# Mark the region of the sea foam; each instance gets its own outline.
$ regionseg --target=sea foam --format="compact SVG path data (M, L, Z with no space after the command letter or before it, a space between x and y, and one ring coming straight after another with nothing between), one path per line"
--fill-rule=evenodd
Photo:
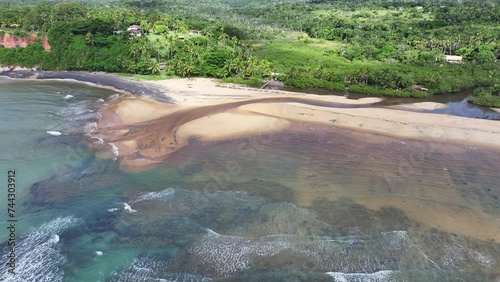
M137 198L134 202L134 203L137 202L151 200L165 200L169 198L175 193L175 190L172 188L168 188L166 189L161 191L155 192L150 192L142 195Z
M132 209L130 205L126 203L123 203L124 207L124 210L130 213L138 212L136 210Z
M117 99L119 96L119 94L112 94L114 95L110 95L108 98L108 99L113 100Z
M138 282L149 282L153 281L162 282L171 282L175 281L192 282L205 282L212 281L212 279L199 275L182 272L183 273L174 272L169 269L171 262L157 259L147 256L136 258L125 268L114 272L110 280L112 282L127 282L131 281Z
M7 271L8 264L0 263L0 281L10 282L25 281L56 282L63 281L64 276L63 267L66 261L66 257L60 252L60 245L59 236L68 228L80 224L80 220L70 216L57 218L34 229L26 235L18 239L18 244L16 247L17 260L16 258L16 276L9 275ZM7 248L1 250L2 257L7 257Z
M91 133L98 132L99 130L96 122L91 122L84 125L84 133Z
M66 100L67 100L74 97L73 95L67 95L62 98Z
M384 271L380 271L373 273L353 273L331 272L327 272L326 274L334 278L336 282L386 282L395 281L392 277L395 272L393 271L386 270Z
M379 248L375 249L367 248L366 240L373 240L375 237L365 236L321 237L310 237L305 240L301 236L287 235L275 235L256 238L250 238L222 235L212 230L208 229L205 235L188 249L188 253L191 258L191 263L198 269L200 274L211 274L217 277L225 277L249 268L261 257L270 257L286 250L289 254L293 254L306 260L317 268L325 271L332 270L329 274L336 275L338 281L391 281L389 280L375 280L381 277L386 277L389 273L382 272L369 276L365 276L377 271L382 267L389 269L398 269L397 260L391 259L399 256L400 252L405 249L406 234L399 232L393 232L376 236ZM372 263L383 260L383 264ZM342 278L347 280L338 280Z
M58 131L46 131L46 133L48 133L50 135L54 136L58 136L62 135L62 133Z
M117 146L113 143L108 143L111 147L111 151L117 156L119 156L119 150Z

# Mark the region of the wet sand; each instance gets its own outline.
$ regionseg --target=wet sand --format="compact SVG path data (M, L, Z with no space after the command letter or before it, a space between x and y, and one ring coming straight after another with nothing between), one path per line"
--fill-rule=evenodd
M342 97L313 95L270 90L262 90L246 88L240 86L220 85L209 79L175 79L160 81L146 82L145 85L152 85L164 91L175 103L165 103L142 97L127 95L110 102L103 114L103 118L98 124L100 131L96 136L118 147L124 165L128 167L139 167L163 161L172 153L186 146L191 138L209 141L228 140L259 133L285 130L292 122L303 122L338 128L339 127L412 139L466 144L481 147L500 148L500 128L497 121L473 119L441 114L420 113L419 110L443 106L426 103L419 103L402 106L376 107L382 99L374 98L351 100Z

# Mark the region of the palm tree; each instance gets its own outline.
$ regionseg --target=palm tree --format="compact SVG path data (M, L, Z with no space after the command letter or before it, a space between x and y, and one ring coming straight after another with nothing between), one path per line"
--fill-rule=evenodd
M234 55L235 51L238 41L238 38L237 38L233 36L231 39L231 42L233 46L232 45L233 53Z
M214 35L210 32L209 31L205 32L205 35L207 39L207 44L206 49L209 50L210 48L210 42L213 36Z
M190 77L193 71L195 66L194 65L192 61L191 60L189 61L184 61L181 66L181 74L182 76L186 76Z
M155 74L160 72L160 68L158 62L150 61L149 60L148 65L147 69L152 73L150 74Z
M90 46L94 46L95 44L95 39L94 35L89 32L87 32L85 36L85 39L88 45Z
M170 35L167 40L169 45L169 59L172 59L173 57L174 52L175 48L176 39L175 39L174 35Z

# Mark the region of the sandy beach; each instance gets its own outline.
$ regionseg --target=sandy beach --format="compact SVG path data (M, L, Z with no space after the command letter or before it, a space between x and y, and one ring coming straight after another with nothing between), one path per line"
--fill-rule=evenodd
M109 103L98 126L100 130L96 137L103 139L106 143L113 143L119 150L119 157L123 158L123 164L130 167L139 167L163 161L172 153L186 146L190 138L206 141L219 141L284 130L295 122L318 124L334 128L339 127L378 133L398 137L494 148L500 148L500 128L497 121L468 118L441 114L422 113L421 111L436 108L442 108L447 105L428 102L394 106L377 106L382 98L366 98L355 100L337 96L326 96L271 90L262 90L227 84L221 84L213 80L204 78L176 79L141 82L146 86L150 86L165 95L166 100L172 100L173 103L160 102L148 97L157 97L158 93L153 96L143 96L125 95Z

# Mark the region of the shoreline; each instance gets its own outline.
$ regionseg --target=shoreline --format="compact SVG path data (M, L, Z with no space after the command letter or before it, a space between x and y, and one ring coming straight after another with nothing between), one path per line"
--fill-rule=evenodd
M355 100L340 96L322 95L266 89L259 89L233 84L221 84L214 79L204 78L183 78L152 81L137 81L121 77L115 74L66 71L32 71L28 69L0 71L0 76L15 79L44 80L62 80L105 88L124 93L128 100L129 108L139 107L137 111L130 110L116 115L114 123L98 126L108 131L105 135L109 137L109 128L122 127L121 131L128 130L131 125L138 122L143 123L166 116L181 109L191 114L205 107L219 107L217 114L209 113L205 116L201 115L188 122L188 126L181 128L180 132L184 139L197 138L207 141L215 141L248 136L260 132L272 132L286 129L284 123L303 122L350 129L402 138L459 144L464 142L469 145L498 149L500 145L496 141L500 133L496 121L470 118L434 113L426 113L428 109L445 108L445 104L430 102L422 102L410 104L389 106L377 106L384 98L362 98ZM224 130L227 125L222 121L232 118L244 123L244 128ZM262 129L263 122L280 124L275 128L271 125ZM209 121L200 120L214 115L212 129ZM119 150L129 152L138 149L127 146ZM119 104L121 99L109 102L113 108ZM261 99L283 99L274 103ZM251 119L257 119L260 126L255 125ZM128 120L124 123L120 122L123 117ZM150 105L144 108L144 101ZM110 111L110 106L102 112ZM261 117L268 117L266 122ZM221 134L213 133L222 130Z
M166 103L171 103L172 101L163 91L152 85L146 85L140 82L121 77L116 74L103 73L99 72L67 71L34 71L23 68L24 69L6 70L4 69L0 71L0 77L23 80L34 80L57 81L67 81L75 83L81 83L97 87L110 89L118 92L127 93L141 97L150 97L158 101Z

